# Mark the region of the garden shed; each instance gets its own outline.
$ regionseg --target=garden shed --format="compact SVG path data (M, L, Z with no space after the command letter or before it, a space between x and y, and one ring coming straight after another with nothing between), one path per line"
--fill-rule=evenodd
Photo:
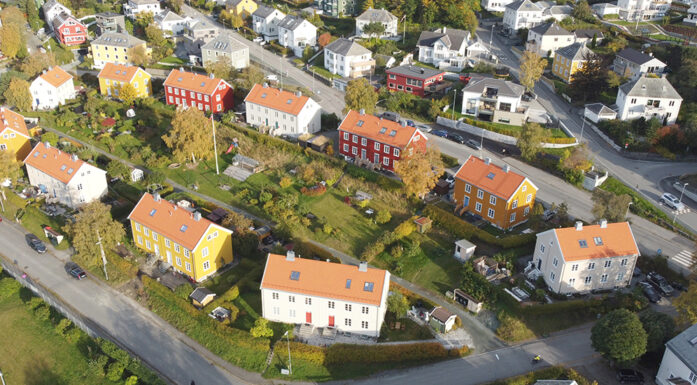
M446 309L442 307L435 307L429 315L429 324L437 331L441 333L446 333L451 330L455 323L456 316Z
M460 289L455 289L453 292L453 299L457 302L461 304L468 310L476 314L477 314L482 310L483 302L478 301Z
M131 171L130 176L131 181L133 182L137 182L143 180L144 176L144 174L143 170L137 168L133 168Z
M204 287L198 287L189 296L192 300L193 305L199 309L204 307L211 302L215 297L217 295L210 290Z
M432 224L432 220L430 218L422 216L414 220L417 230L420 233L424 233L431 229Z
M461 262L465 262L473 255L476 248L476 245L466 239L461 239L455 242L455 248L454 257Z

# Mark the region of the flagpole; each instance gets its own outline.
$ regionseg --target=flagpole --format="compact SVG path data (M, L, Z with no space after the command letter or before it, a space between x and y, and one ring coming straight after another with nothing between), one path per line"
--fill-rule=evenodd
M217 148L215 130L214 120L213 115L211 115L212 129L213 135L214 153L216 168L216 174L219 175L219 168L217 152Z

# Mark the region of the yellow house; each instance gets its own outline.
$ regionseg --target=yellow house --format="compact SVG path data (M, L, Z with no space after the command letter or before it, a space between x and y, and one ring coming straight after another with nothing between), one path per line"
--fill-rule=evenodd
M190 276L196 281L201 281L213 274L222 267L233 261L232 238L232 231L203 218L199 212L193 212L161 198L158 193L153 195L145 193L128 217L131 223L131 228L135 245L147 252L152 253L181 273Z
M0 151L9 151L15 154L16 160L20 161L24 160L32 148L30 141L30 134L26 126L23 116L5 107L0 107Z
M244 18L248 17L256 11L258 7L257 3L253 0L228 0L226 4L226 8L231 12Z
M575 44L556 50L552 70L553 74L565 81L567 83L571 83L572 77L574 72L578 71L593 52L582 43L573 43Z
M152 50L147 47L146 42L126 33L112 32L105 32L96 39L92 41L90 46L93 62L93 67L99 69L103 68L106 63L133 65L133 56L136 54L141 54L146 56L150 56Z
M147 97L152 95L151 75L140 67L134 66L127 66L119 64L107 63L98 75L100 90L101 94L109 96L118 97L121 88L127 83L134 87L137 92L137 97L142 98Z

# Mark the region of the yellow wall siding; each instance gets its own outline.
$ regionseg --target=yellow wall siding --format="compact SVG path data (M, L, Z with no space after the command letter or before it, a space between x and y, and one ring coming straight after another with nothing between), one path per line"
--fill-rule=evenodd
M16 159L18 161L23 161L32 149L31 145L30 140L26 137L19 134L11 130L5 130L1 136L0 134L0 148L5 148L5 150L0 150L1 151L10 151L15 153ZM15 137L10 137L13 133ZM7 138L3 137L7 134Z
M129 48L98 44L93 43L91 46L92 53L94 60L99 60L109 62L116 64L123 64L128 65L132 64L129 57L127 60ZM132 47L135 49L136 47L143 46L146 48L146 52L149 54L150 50L148 50L145 44L140 44L142 45Z
M479 215L485 220L502 229L507 229L527 220L531 214L532 208L535 201L536 191L527 180L523 183L512 197L507 201L500 197L496 197L496 204L491 204L491 194L484 190L482 199L477 197L478 188L472 184L469 194L465 191L466 182L456 179L453 196L457 205L464 205L465 201L465 197L469 197L469 201L466 211ZM489 217L488 212L490 208L495 210L493 218ZM525 203L528 194L532 194L530 203ZM481 211L476 210L477 203L481 203ZM512 212L515 216L514 222L510 220ZM513 203L517 199L517 208L513 208ZM529 207L527 215L525 212L525 207ZM526 192L522 191L523 186L525 186Z
M233 261L233 253L230 233L215 226L211 226L206 233L194 251L195 267L195 278L197 281L213 273L225 265ZM203 252L207 247L208 255L204 258ZM204 268L205 262L208 262L208 268ZM217 233L216 237L212 236Z
M147 97L152 95L151 75L142 70L139 70L130 83L131 83L138 92L138 97ZM123 86L123 82L99 78L100 92L103 95L117 96L115 90L119 89Z

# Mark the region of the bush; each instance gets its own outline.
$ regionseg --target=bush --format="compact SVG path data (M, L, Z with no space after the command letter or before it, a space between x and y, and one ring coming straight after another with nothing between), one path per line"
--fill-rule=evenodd
M44 305L38 307L34 309L34 314L37 319L43 321L48 321L51 315L51 311L50 307L44 304Z
M330 366L341 365L349 363L370 364L376 363L399 362L425 362L449 357L449 351L444 348L442 344L435 342L427 343L404 344L398 345L374 345L370 346L360 345L334 344L326 349L325 365Z
M441 159L443 163L443 165L447 168L451 168L455 167L459 165L459 163L458 159L449 155L441 153Z
M292 185L292 182L291 178L290 178L286 176L286 177L281 178L279 184L281 188L286 188Z
M385 224L389 222L392 218L392 216L389 210L384 209L378 211L375 218L376 223L381 224Z
M126 365L130 362L130 357L128 353L120 348L112 342L108 340L102 338L98 338L97 343L105 354L113 359Z
M55 329L56 333L62 336L66 336L66 332L72 327L72 321L66 318L62 318L55 327Z
M111 381L116 382L120 380L126 367L124 363L119 361L115 361L108 366L106 377Z
M303 187L301 189L301 193L304 195L313 197L322 195L326 192L326 188L325 186L320 184L309 188Z
M533 338L535 337L534 333L520 320L502 311L498 313L499 326L496 331L497 335L504 340L511 342L515 342Z
M4 278L0 280L0 300L7 298L14 295L18 295L21 287L22 287L20 283L14 279L10 278Z

